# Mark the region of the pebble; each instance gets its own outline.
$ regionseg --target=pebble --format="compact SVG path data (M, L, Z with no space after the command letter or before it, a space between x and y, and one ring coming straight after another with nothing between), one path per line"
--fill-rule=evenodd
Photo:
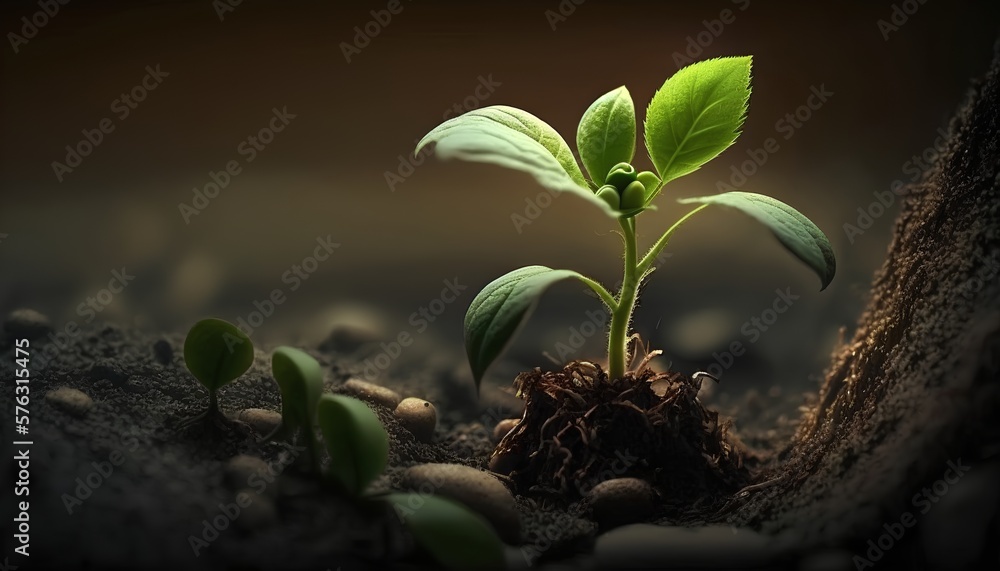
M46 400L55 406L60 409L78 416L83 416L90 410L93 405L93 400L87 395L79 390L67 387L62 387L48 392L45 396Z
M502 483L488 473L468 466L453 464L424 464L409 468L403 473L402 486L421 493L440 495L459 502L481 515L491 523L502 540L507 543L517 545L521 540L521 524L519 514L512 495Z
M411 397L402 400L394 410L394 414L402 426L411 432L417 440L426 443L432 442L437 423L437 413L433 404L422 399Z
M12 311L7 317L4 323L4 331L9 334L12 338L25 338L32 340L43 336L52 331L50 320L44 315L34 310L23 308Z
M240 507L240 513L235 519L236 525L245 531L254 531L268 527L277 521L278 517L277 509L273 500L267 496L258 494L255 489L245 488L236 492L234 498Z
M163 365L167 365L171 363L173 359L174 351L170 343L164 339L160 339L154 343L153 348L154 356L157 361L158 362Z
M765 567L773 563L778 553L773 547L770 539L752 530L722 525L694 527L660 526L648 524L633 524L617 528L597 538L594 553L601 568L659 569L670 568L696 568L700 569L731 568L739 569Z
M594 486L587 495L587 499L593 511L594 517L602 529L618 526L643 520L653 512L655 495L651 485L642 479L629 477L609 479Z
M278 412L266 409L254 408L242 409L238 414L237 419L251 426L256 433L260 436L266 436L272 433L282 421L281 416Z
M350 395L363 400L375 403L393 410L399 405L401 398L397 392L385 387L364 381L354 379L350 379L344 383L343 387Z
M247 487L251 476L256 473L262 475L268 473L269 468L267 463L262 459L253 455L240 454L230 459L226 464L223 470L224 480L230 488L238 490Z
M497 423L493 431L492 436L494 442L497 443L512 430L519 422L520 418L507 418L509 419L504 419Z

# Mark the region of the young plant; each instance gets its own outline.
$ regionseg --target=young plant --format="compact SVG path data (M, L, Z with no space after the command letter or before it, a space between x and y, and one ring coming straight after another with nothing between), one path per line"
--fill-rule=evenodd
M182 423L181 427L186 428L203 421L216 428L223 429L228 428L233 424L218 407L217 390L232 381L247 371L254 361L254 349L249 337L234 325L221 319L209 318L197 322L188 333L184 345L184 357L187 368L209 392L209 406L206 411Z
M280 425L263 439L268 440L278 435L290 438L303 437L310 452L310 457L314 468L318 469L315 430L318 403L323 391L323 376L321 366L313 357L296 348L283 346L275 349L272 355L272 373L280 389L282 401L282 420Z
M632 164L636 143L635 105L624 85L598 98L583 114L577 132L577 149L590 180L585 177L567 143L552 127L526 111L506 106L493 106L471 111L442 123L417 143L416 154L433 142L437 156L495 164L529 173L543 186L555 192L567 192L584 199L618 221L624 240L624 274L620 290L614 295L596 281L571 270L532 266L517 269L488 284L474 299L465 318L466 349L477 388L487 368L499 356L526 319L547 287L558 281L573 278L589 286L609 309L611 317L608 339L608 374L611 379L622 378L627 370L629 327L639 288L653 270L654 261L680 226L711 204L737 209L765 225L785 248L819 275L824 290L835 275L835 257L827 237L807 218L788 205L764 195L740 191L677 200L681 203L700 205L679 218L652 245L644 255L639 254L635 218L653 205L664 185L701 167L735 142L745 119L750 93L751 57L727 57L699 62L678 71L655 93L647 109L643 133L647 151L655 170L639 172Z
M440 563L450 569L498 569L503 567L503 545L491 526L484 518L458 503L447 499L425 494L397 492L378 497L391 505L419 545ZM369 486L384 470L388 462L388 436L379 419L365 403L354 398L326 393L320 397L318 407L319 424L331 461L328 477L339 487L355 497L362 497Z

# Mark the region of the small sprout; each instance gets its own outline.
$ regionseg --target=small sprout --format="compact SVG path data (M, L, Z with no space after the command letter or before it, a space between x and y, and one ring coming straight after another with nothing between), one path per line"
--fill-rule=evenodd
M504 547L492 526L481 516L455 501L437 496L413 493L394 493L386 496L387 501L391 504L419 546L446 568L455 570L476 569L505 569Z
M372 481L385 469L388 459L388 436L378 417L364 402L350 397L327 393L318 400L318 423L331 460L328 476L346 491L355 496L361 496Z
M507 106L488 106L448 120L429 132L417 145L416 155L433 142L437 155L494 164L530 173L537 182L553 192L567 192L590 202L619 223L625 247L625 266L620 290L614 294L596 281L573 271L537 266L521 267L491 282L473 299L465 318L466 349L477 389L487 368L498 357L523 324L548 286L564 279L577 278L595 292L610 312L608 342L608 376L613 379L623 378L629 361L629 327L640 287L653 270L653 264L677 229L709 205L721 205L741 212L762 223L786 249L816 273L824 290L835 276L836 260L830 241L816 225L794 208L766 195L740 191L678 200L683 204L699 204L681 217L642 254L639 250L636 216L649 209L665 184L697 170L731 146L739 136L749 107L752 57L714 58L685 67L666 80L647 105L642 135L654 170L637 173L631 163L636 145L637 125L632 97L624 85L601 96L584 112L577 130L577 149L591 180L585 179L569 145L551 126L528 112Z
M266 436L265 440L270 439L281 432L290 437L302 435L305 439L315 466L318 457L315 442L314 426L316 422L317 406L323 391L323 376L320 364L312 357L303 351L290 347L283 346L276 348L272 355L272 373L280 389L282 401L282 421L272 434Z
M188 333L184 345L184 357L187 368L209 392L210 400L208 410L182 423L180 428L187 428L201 421L206 421L216 428L230 428L233 424L218 407L217 396L218 389L232 381L247 371L254 362L254 348L248 336L236 326L221 319L209 318L197 322Z

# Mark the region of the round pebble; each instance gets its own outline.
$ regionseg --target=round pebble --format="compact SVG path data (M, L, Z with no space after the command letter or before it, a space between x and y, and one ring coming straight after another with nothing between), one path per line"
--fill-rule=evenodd
M493 526L502 540L511 544L519 544L521 540L521 526L519 514L512 495L502 483L490 474L468 466L453 464L424 464L409 468L404 473L402 479L403 486L422 494L434 494L457 501L486 518Z
M164 339L160 339L154 343L153 348L154 356L157 361L158 362L163 365L167 365L171 363L173 359L174 351L170 343Z
M428 444L432 441L437 422L437 412L432 403L418 398L411 397L402 400L395 409L394 414L402 426L411 432L417 440Z
M267 463L262 459L253 455L240 454L230 459L226 464L224 468L224 481L233 489L240 489L245 488L250 485L249 481L252 475L257 474L263 475L268 473L269 468Z
M277 509L273 500L267 496L259 495L254 489L247 488L237 491L234 498L240 509L240 513L235 519L235 524L245 531L254 531L268 527L277 521L278 517Z
M600 483L593 487L587 495L587 499L593 511L594 518L603 529L644 520L652 511L655 495L652 488L646 481L636 478L614 478Z
M355 379L352 379L345 382L343 387L350 395L360 399L384 406L390 409L394 409L399 405L401 398L398 393L388 388L368 382Z
M46 400L58 408L65 411L78 416L84 416L90 409L93 405L93 400L87 395L81 391L76 389L66 387L62 387L48 392L45 396Z
M4 323L4 331L14 338L26 338L30 340L41 337L52 331L51 324L48 318L44 315L34 310L23 308L12 311L7 317Z
M513 429L518 424L520 419L516 418L508 418L500 421L495 427L492 436L494 442L497 443Z
M709 569L735 568L744 569L769 567L775 563L774 559L776 555L768 538L751 530L721 525L694 527L662 526L647 524L633 524L617 528L598 537L594 549L594 555L601 568L616 569L663 569L686 568Z
M278 412L266 409L254 408L250 408L239 411L237 419L251 426L256 433L261 436L266 436L272 433L278 426L281 422L281 416Z

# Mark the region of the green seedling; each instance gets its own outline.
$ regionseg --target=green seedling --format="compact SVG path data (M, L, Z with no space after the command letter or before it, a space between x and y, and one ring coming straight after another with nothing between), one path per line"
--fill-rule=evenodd
M485 519L458 503L432 495L413 493L392 493L376 498L388 502L395 510L418 544L439 562L451 569L496 569L503 567L503 546L492 527ZM388 462L388 435L377 415L362 401L349 397L326 393L318 399L318 421L331 461L328 476L337 486L355 497L362 497L370 485L384 470Z
M280 425L263 439L268 440L278 436L292 438L301 437L305 439L314 468L317 468L317 457L315 430L318 403L323 391L323 377L321 365L312 357L303 351L291 347L284 346L276 348L272 355L272 373L280 389L282 401L282 420Z
M181 427L186 428L196 423L204 421L217 428L228 428L233 424L218 407L217 390L247 372L254 360L254 349L249 337L236 326L221 319L209 318L197 322L188 333L184 345L184 357L187 368L203 386L208 389L210 400L208 410L182 423Z
M433 142L437 156L495 164L531 174L538 183L554 192L566 192L586 200L618 222L624 241L624 273L620 290L614 295L597 281L570 270L533 266L517 269L488 284L472 302L465 319L466 348L477 389L487 368L501 353L528 317L546 288L561 279L578 279L592 289L609 309L608 372L611 379L622 378L627 370L629 327L639 288L654 269L652 265L675 232L693 216L712 204L733 208L764 224L786 249L817 273L824 290L835 275L835 257L827 237L807 218L789 205L764 195L740 191L678 200L682 204L699 204L669 227L641 257L637 246L636 216L651 208L665 184L696 170L734 143L746 118L750 93L751 57L729 57L695 63L677 72L656 92L648 106L643 126L646 149L655 171L638 171L632 164L636 143L635 109L629 92L623 85L599 98L584 112L577 131L577 148L590 180L585 177L567 143L552 127L526 111L506 106L493 106L474 110L438 125L417 144L416 154Z

